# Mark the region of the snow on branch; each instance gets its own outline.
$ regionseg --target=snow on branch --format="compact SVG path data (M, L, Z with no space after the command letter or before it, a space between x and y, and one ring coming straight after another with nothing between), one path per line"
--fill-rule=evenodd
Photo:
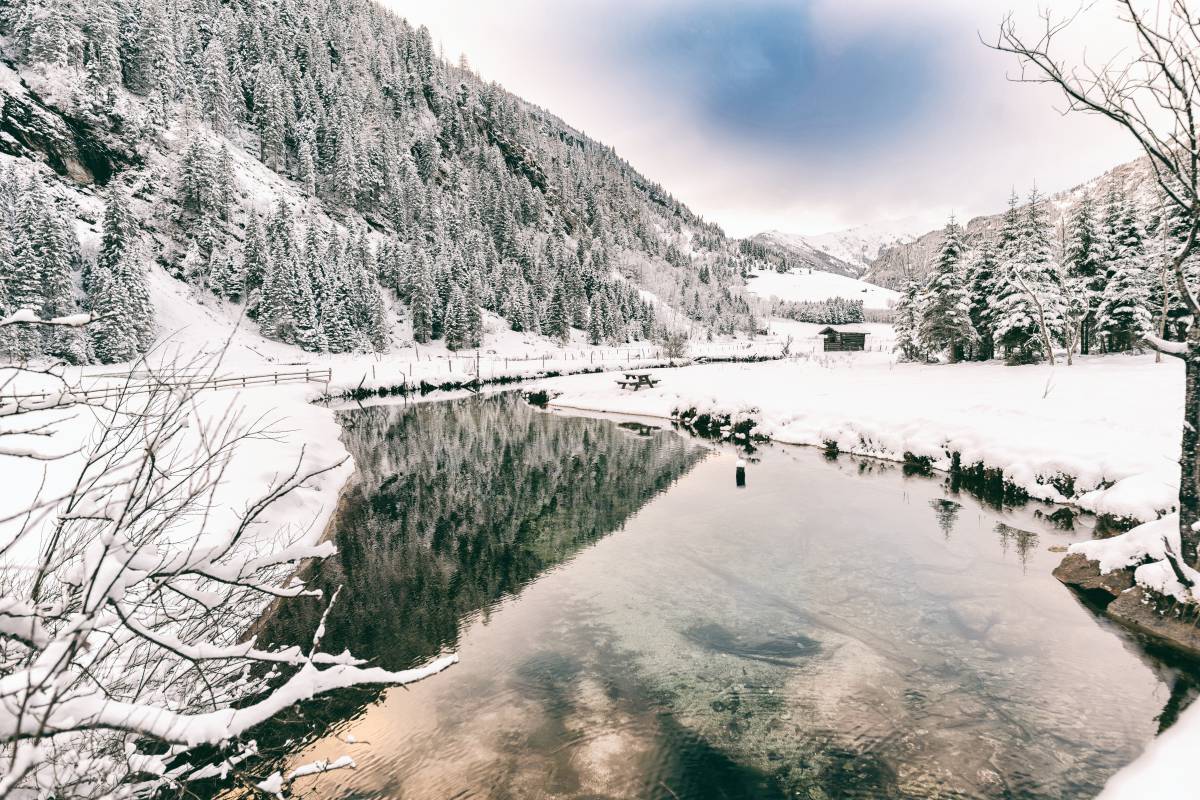
M203 412L193 390L163 384L147 393L121 395L100 417L92 445L81 453L73 484L31 499L27 509L1 520L0 556L8 562L22 552L33 554L21 567L0 567L0 799L51 786L62 796L102 796L134 783L144 793L204 775L224 776L235 764L240 777L255 748L241 736L290 706L331 690L362 684L405 684L431 677L457 662L457 655L447 653L418 668L395 672L368 665L350 653L319 652L332 597L308 646L264 647L244 634L255 625L267 599L321 596L297 577L296 565L335 553L333 543L308 544L285 530L269 537L273 508L344 462L311 466L304 452L238 514L224 506L218 489L230 481L230 468L240 447L280 436L264 419L246 420L232 408L217 414ZM30 436L52 430L42 421L47 408L18 407L5 419L6 429ZM221 747L223 766L188 766L187 751L201 745ZM278 779L280 792L298 777L351 765L340 760Z
M0 327L21 324L77 328L86 326L98 320L106 318L108 315L88 313L80 313L48 319L41 319L32 308L22 308L0 319Z

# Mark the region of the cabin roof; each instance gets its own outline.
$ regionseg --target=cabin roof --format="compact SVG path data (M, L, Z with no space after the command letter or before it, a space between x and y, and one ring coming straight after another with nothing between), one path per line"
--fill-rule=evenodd
M869 335L869 332L853 328L853 327L841 330L837 330L831 326L829 326L819 331L817 335L823 336L827 335L850 334L859 334L864 336Z

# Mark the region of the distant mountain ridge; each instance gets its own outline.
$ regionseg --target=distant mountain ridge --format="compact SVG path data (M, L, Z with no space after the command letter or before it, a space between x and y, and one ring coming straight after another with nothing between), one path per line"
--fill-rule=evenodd
M910 243L927 230L927 226L915 217L862 224L850 228L813 235L797 234L774 230L757 234L744 241L743 251L769 261L778 266L785 264L861 279L882 251L898 244Z
M838 257L812 245L801 236L774 231L757 234L741 241L742 254L768 262L776 268L789 268L812 269L853 278L859 277L864 270Z

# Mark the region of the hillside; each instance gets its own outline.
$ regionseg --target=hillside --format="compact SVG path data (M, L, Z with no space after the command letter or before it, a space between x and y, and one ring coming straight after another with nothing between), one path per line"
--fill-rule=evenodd
M431 35L368 0L249 2L105 0L81 6L21 0L0 12L0 162L21 190L0 196L0 215L11 234L0 250L0 313L27 306L55 314L112 302L153 314L129 299L153 294L157 271L236 305L269 337L311 351L377 351L438 338L457 348L479 345L485 312L501 317L513 330L564 341L580 330L594 343L617 343L656 335L658 304L725 335L751 328L751 313L738 276L752 263L714 224L706 222L607 148L546 111L436 56ZM20 342L18 356L54 355L76 361L125 360L163 327L149 318L119 342ZM100 242L113 204L113 220L130 220L108 254ZM37 251L24 273L38 278L14 294L18 252ZM36 229L51 229L57 244L43 252L33 246Z
M1099 203L1103 203L1108 188L1115 182L1123 187L1143 218L1154 214L1158 204L1148 163L1142 158L1119 166L1092 180L1045 197L1044 205L1049 223L1057 230L1062 220L1068 217L1086 196ZM944 241L943 230L939 228L920 235L911 241L884 247L870 265L862 279L878 285L900 290L908 279L923 279ZM971 218L964 227L968 242L998 232L1003 222L1003 212Z

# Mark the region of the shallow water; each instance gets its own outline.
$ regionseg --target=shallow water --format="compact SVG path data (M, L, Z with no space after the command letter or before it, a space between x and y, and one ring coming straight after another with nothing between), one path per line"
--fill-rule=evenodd
M347 692L312 704L262 738L299 737L290 764L350 754L359 767L298 783L302 795L325 798L715 798L722 797L893 798L1090 798L1191 696L1192 678L1148 657L1134 641L1083 606L1049 574L1061 556L1046 549L1089 535L1049 527L1030 510L998 511L887 464L846 459L831 462L812 449L771 447L758 452L742 489L734 483L736 453L642 425L541 413L510 395L402 407L385 405L346 413L347 441L361 472L336 526L340 555L322 566L314 581L329 588L345 585L325 642L395 669L422 662L446 648L459 652L461 664L411 688ZM321 608L297 600L268 622L265 636L276 641L305 641Z

